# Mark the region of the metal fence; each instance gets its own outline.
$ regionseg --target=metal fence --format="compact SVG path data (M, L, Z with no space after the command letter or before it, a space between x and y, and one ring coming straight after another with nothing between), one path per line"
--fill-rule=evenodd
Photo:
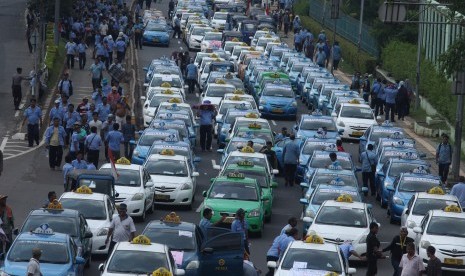
M310 4L309 11L309 16L330 30L334 30L334 24L335 20L331 19L331 4L328 0L325 6L324 0L308 0ZM340 11L338 20L336 20L336 30L337 34L352 42L357 45L358 43L359 21ZM370 27L364 24L363 23L361 39L361 49L373 56L378 57L379 55L379 50L377 42L370 34Z

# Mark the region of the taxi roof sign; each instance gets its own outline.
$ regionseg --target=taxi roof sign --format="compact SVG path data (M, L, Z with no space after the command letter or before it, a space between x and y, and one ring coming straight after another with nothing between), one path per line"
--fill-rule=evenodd
M241 160L243 161L238 161L237 164L239 166L248 167L252 167L254 166L254 162L253 161L245 160Z
M161 91L161 94L166 94L170 95L174 93L173 92L171 89L168 89Z
M245 178L245 175L243 173L235 172L231 172L227 174L227 178L243 179Z
M83 185L85 186L82 186L75 190L74 192L80 194L91 194L93 193L91 189L87 186Z
M52 201L54 202L49 203L46 209L55 210L63 210L62 204L56 199L54 200Z
M131 241L131 244L150 245L151 245L151 242L149 238L144 235L140 235L136 237Z
M414 152L406 152L400 156L403 159L409 160L413 160L418 159L418 155ZM416 172L419 173L425 173L423 172Z
M218 79L214 82L217 84L226 84L226 82L225 81L221 79Z
M131 165L131 164L130 160L126 159L128 158L122 157L120 158L116 161L116 164L125 165Z
M238 38L234 38L230 41L236 42L240 42Z
M353 99L351 100L347 103L354 104L360 104L360 101L356 99Z
M166 109L174 111L178 111L180 110L179 106L175 103L174 103L170 106L166 107ZM178 98L174 98L172 99L176 99Z
M181 103L181 100L178 98L172 98L167 102L172 103Z
M261 125L255 122L250 124L249 123L248 128L253 129L261 129L262 127Z
M247 147L243 147L241 150L242 153L253 153L255 152L253 148L249 146L245 146Z
M339 196L338 196L336 200L338 202L354 203L353 202L353 200L351 196L347 194L343 194Z
M446 206L444 209L444 212L448 212L461 213L462 211L458 206L454 205L448 205L450 206Z
M241 99L241 97L237 95L236 95L232 97L231 96L230 100L235 101L240 101Z
M248 118L258 118L259 117L258 114L250 112L246 114L245 117Z
M401 139L403 138L402 134L398 131L395 132L389 136L389 138L394 139Z
M338 177L337 178L330 181L330 185L344 186L345 184L343 180L342 182L342 179Z
M234 90L233 94L239 95L243 95L244 93L244 91L240 89L235 89L237 90Z
M160 153L160 155L170 156L174 156L175 154L174 150L170 149L163 149Z
M393 125L389 120L385 120L381 125L381 126L388 127L392 127Z
M322 110L317 109L313 111L312 114L312 115L317 116L321 116L324 114L320 111Z
M342 170L342 166L340 165L338 161L333 162L330 166L329 164L328 169L333 170Z
M163 82L160 86L166 88L171 88L171 84L167 82Z
M430 189L429 189L427 193L429 194L444 195L445 193L443 189L441 187L437 186L438 187L434 187Z
M36 228L35 230L31 231L32 233L37 234L53 235L54 233L54 231L50 228L49 224L45 223Z
M167 269L163 267L162 267L152 272L154 273L150 274L153 276L172 276L173 274Z
M324 239L319 236L315 234L313 234L306 237L307 238L303 241L306 243L319 244L324 244Z
M180 217L174 212L172 212L165 216L165 218L163 220L164 222L180 224L181 222Z

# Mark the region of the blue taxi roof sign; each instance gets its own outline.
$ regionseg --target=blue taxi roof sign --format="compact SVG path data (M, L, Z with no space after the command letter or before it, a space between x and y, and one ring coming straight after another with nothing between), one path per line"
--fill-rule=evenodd
M321 116L324 114L320 111L322 110L316 109L312 112L312 115L317 116Z
M389 138L394 139L400 139L404 138L402 134L398 131L397 131L393 133L389 136Z
M426 166L420 166L416 168L412 171L412 173L421 174L426 174L428 173L425 167Z
M337 151L337 147L336 144L333 143L328 145L323 149L326 151L336 152Z
M343 180L342 182L342 179L338 177L330 181L330 185L344 186L345 184Z
M178 140L174 134L169 135L168 137L164 138L164 141L167 142L177 142Z
M400 158L407 160L413 160L418 159L418 157L417 153L409 151L410 152L406 152L401 155L400 154Z
M392 127L393 125L389 120L385 120L381 125L381 126L386 127Z
M49 224L45 223L36 228L35 230L31 231L32 233L36 234L49 235L53 235L54 233L54 231L50 228Z
M333 170L342 170L342 166L340 165L338 161L336 161L334 162L328 166L328 169Z

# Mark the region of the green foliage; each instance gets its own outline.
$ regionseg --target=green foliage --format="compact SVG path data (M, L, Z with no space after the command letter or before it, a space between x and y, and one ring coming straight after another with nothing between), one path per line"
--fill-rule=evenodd
M439 57L440 66L440 70L445 72L447 76L452 76L456 72L461 72L465 70L465 36L458 39L450 46L448 50Z
M45 17L46 22L54 20L55 0L29 0L28 3L28 7L32 8L34 10L41 11L45 11L46 16ZM62 17L67 16L65 17L72 15L73 9L73 0L59 0L60 2L60 16Z
M456 97L451 94L451 83L442 75L438 73L434 65L430 62L423 58L421 62L421 70L420 95L426 98L435 108L438 112L446 118L450 122L455 121ZM413 83L416 78L416 59L417 45L396 41L392 41L384 48L382 52L383 68L392 74L397 79L409 79Z
M339 41L340 46L342 50L342 57L345 62L349 63L354 70L362 72L373 73L376 67L377 60L373 57L362 51L359 53L356 45L340 36L336 36L336 40ZM306 1L300 1L294 5L294 9L300 17L303 26L307 29L314 34L318 34L320 30L325 29L322 25L317 22L309 17L308 14L309 3Z

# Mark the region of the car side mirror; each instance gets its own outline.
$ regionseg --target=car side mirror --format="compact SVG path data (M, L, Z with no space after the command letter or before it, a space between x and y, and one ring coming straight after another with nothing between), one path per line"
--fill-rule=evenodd
M149 84L148 83L144 83L143 86L145 87L149 87Z
M146 97L145 96L141 96L140 99L141 101L145 101L146 99Z
M220 165L215 165L214 164L213 169L218 170L222 169L221 168Z
M20 229L17 228L13 229L13 234L17 236L18 234L19 236L19 230Z
M309 217L303 217L303 222L308 223L312 223L313 222L313 218Z
M129 141L130 145L136 145L136 144L135 140L131 140Z
M379 173L378 171L378 177L385 177L385 176L384 172L380 171Z
M147 72L148 70L148 68L147 67L143 67L143 71Z
M79 265L85 264L86 261L85 260L83 257L77 256L75 260L75 263Z
M104 270L104 264L102 263L100 263L98 267L98 270L101 272L105 271Z
M300 185L300 187L305 188L309 188L309 184L305 182L301 182Z
M146 188L149 188L154 186L154 184L152 180L151 180L147 181L147 183L145 185Z
M298 201L302 204L305 205L309 205L309 203L307 199L306 198L302 198Z
M277 262L275 261L268 261L267 263L267 267L270 268L275 269L277 266Z
M332 112L331 115L333 117L337 117L337 113L336 112Z
M199 176L199 172L193 172L192 175L194 177L198 177Z
M273 175L278 175L279 174L279 170L275 169L273 169L272 172Z
M421 234L422 232L422 231L421 227L414 227L413 230L413 232L417 234Z
M202 252L206 254L213 254L214 250L213 248L204 248Z
M349 275L354 274L358 271L354 268L350 267L349 267L347 271L347 272Z
M207 192L205 191L203 191L202 194L203 197L206 197L207 196Z
M93 237L93 233L89 231L86 231L85 235L84 236L85 239L89 239Z
M176 268L175 271L175 275L177 276L181 276L185 275L185 271L184 269L180 269Z

